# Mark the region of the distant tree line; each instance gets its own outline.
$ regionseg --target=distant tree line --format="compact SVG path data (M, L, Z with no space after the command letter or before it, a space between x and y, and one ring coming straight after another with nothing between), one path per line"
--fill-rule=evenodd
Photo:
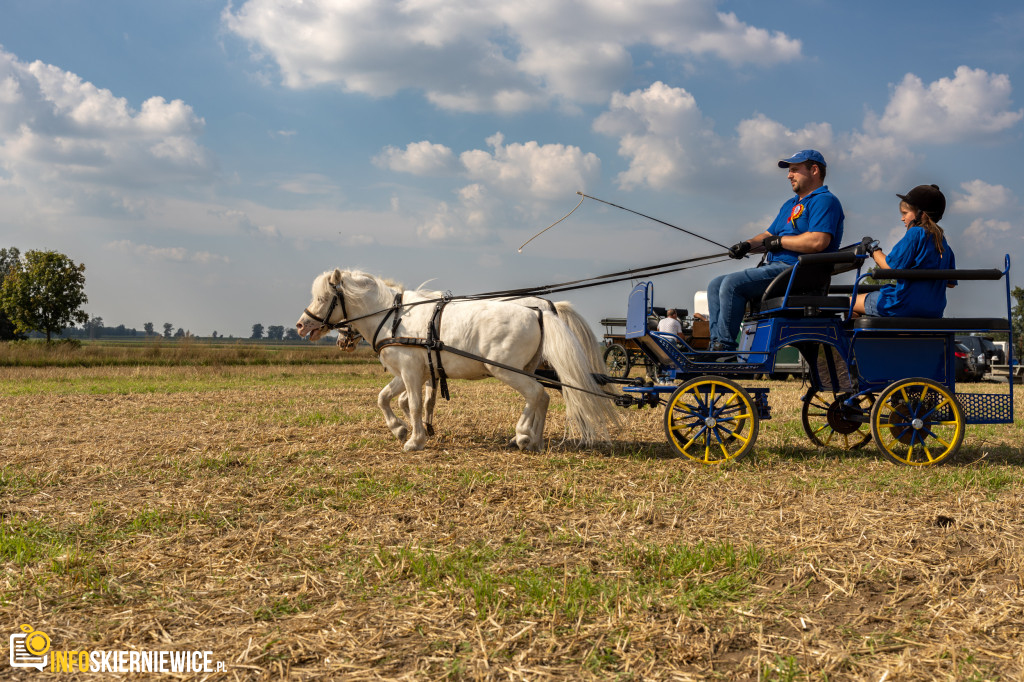
M153 322L145 322L142 333L124 325L106 326L102 317L88 315L82 307L88 300L85 294L85 266L56 251L29 251L23 254L16 247L0 248L0 341L25 339L32 335L42 335L50 342L53 336L82 339L147 336L176 339L193 337L192 332L165 321L162 326L162 334L158 333ZM293 326L273 325L265 328L260 322L252 326L251 340L299 341L300 337ZM214 331L211 338L225 338Z

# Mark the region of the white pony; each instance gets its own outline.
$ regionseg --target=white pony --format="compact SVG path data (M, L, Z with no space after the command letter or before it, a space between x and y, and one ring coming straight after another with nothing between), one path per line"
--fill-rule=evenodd
M598 340L584 318L578 313L569 301L552 302L547 299L533 296L497 298L533 309L552 312L565 322L586 354L591 373L600 375L606 373L606 367L600 351ZM424 389L424 424L428 436L434 436L433 418L436 402L437 392L428 377ZM445 292L417 289L403 291L404 301L411 302L418 300L437 300L443 296ZM398 394L398 403L405 416L410 419L408 403L408 389ZM604 384L602 390L613 397L619 394L612 384ZM339 347L353 351L357 344L346 342L339 336ZM515 446L515 438L509 444Z
M539 450L543 443L543 433L549 397L538 381L519 372L532 373L543 360L549 362L566 386L563 390L569 427L586 444L608 438L607 424L618 421L614 407L591 376L591 360L567 324L552 312L536 311L518 303L496 300L450 301L441 315L439 338L448 349L471 354L473 358L442 350L440 355L447 377L454 379L481 379L492 375L521 393L527 401L516 427L515 443L521 450ZM333 270L314 279L311 302L295 326L299 334L316 341L336 325L345 322L371 343L379 330L381 339L391 337L393 317L386 318L400 289L376 277L357 271ZM380 349L380 361L396 377L381 391L377 402L393 435L405 441L404 450L422 450L426 439L421 389L429 375L427 349L419 345L387 345ZM430 304L404 307L394 337L425 339L435 308ZM390 399L406 390L411 428L391 411ZM429 352L436 366L437 353Z

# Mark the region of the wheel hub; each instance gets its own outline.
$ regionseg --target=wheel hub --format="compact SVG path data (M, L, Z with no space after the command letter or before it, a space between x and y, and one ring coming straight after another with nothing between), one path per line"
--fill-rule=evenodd
M845 405L842 399L838 399L829 404L826 417L829 427L838 434L847 435L858 431L863 423L850 420L847 416L850 411Z

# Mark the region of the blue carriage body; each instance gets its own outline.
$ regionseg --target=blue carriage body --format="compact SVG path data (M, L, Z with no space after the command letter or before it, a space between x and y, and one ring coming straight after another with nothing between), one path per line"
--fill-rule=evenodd
M661 395L678 391L677 383L709 376L740 380L773 373L777 351L788 346L798 349L809 367L810 395L825 391L841 397L842 405L829 407L829 424L841 426L868 421L867 408L880 393L901 410L903 400L913 402L914 396L892 397L886 390L910 379L918 383L915 390L950 395L944 404L933 397L932 412L941 408L966 424L1013 423L1013 372L1008 378L1008 393L956 393L954 348L956 335L971 332L994 332L1010 334L1008 365L1013 365L1010 317L1009 255L1005 257L1005 270L966 270L946 271L959 280L1006 280L1007 318L944 318L940 319L853 317L851 298L869 275L859 275L860 258L849 252L818 260L805 256L787 275L782 296L766 294L759 309L748 314L743 324L738 352L728 354L694 350L673 335L651 330L649 321L653 313L653 286L649 281L636 285L629 295L625 338L633 340L658 368L658 382L640 382L622 389L640 404L658 405ZM834 287L831 291L826 277L824 289L808 296L794 285L805 262L813 268L840 261L855 265L858 275L853 287ZM761 419L771 418L767 400L768 388L747 389ZM880 275L910 278L930 275L912 271L886 271ZM890 415L883 426L891 426L895 437L903 438L896 426L898 418ZM723 355L736 356L722 363Z

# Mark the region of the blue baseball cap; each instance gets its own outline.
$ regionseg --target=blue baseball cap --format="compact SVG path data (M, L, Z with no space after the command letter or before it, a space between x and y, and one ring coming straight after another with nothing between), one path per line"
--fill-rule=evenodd
M798 152L789 158L777 161L780 168L787 168L792 164L796 164L808 161L812 161L827 167L827 165L822 154L816 150L810 149L806 149Z

